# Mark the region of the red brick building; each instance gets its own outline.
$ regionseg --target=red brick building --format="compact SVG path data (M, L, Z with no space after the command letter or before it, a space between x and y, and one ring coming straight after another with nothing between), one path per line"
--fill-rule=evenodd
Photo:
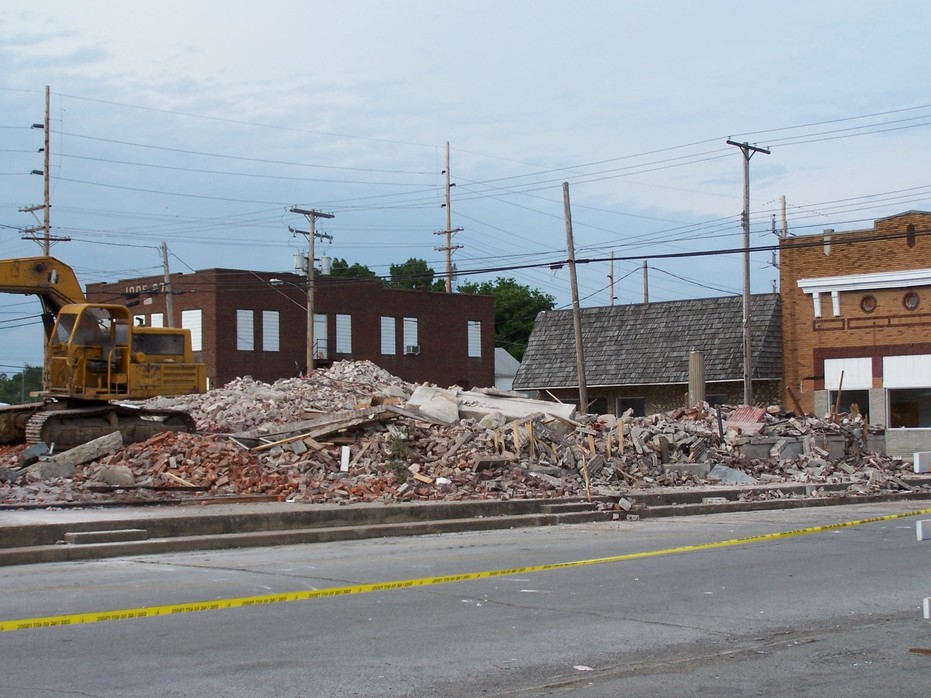
M368 360L410 382L434 382L442 386L485 387L494 385L494 298L486 296L388 289L379 280L316 276L314 299L314 339L316 363L323 366L338 360ZM173 325L191 329L196 359L206 364L209 385L221 385L246 374L265 382L296 375L305 369L307 340L307 278L294 274L225 269L212 269L171 276ZM166 286L162 277L149 277L88 285L87 298L93 302L132 303L137 322L159 327L166 324Z
M873 424L887 425L887 451L902 456L931 447L931 212L910 211L874 221L873 228L783 239L780 244L780 269L785 386L794 391L805 410L825 415L835 404L840 390L842 411L847 411L854 402Z

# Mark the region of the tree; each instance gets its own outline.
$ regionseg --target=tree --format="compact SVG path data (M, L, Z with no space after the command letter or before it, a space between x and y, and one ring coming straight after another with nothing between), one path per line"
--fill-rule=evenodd
M426 261L416 258L411 258L401 264L392 264L389 269L390 277L388 284L389 288L402 289L421 289L439 291L445 290L445 281L434 282L435 271L427 265Z
M460 293L488 295L494 296L496 345L504 348L518 360L522 360L538 312L553 309L555 305L555 298L536 289L519 284L512 278L497 277L494 282L486 281L479 284L471 282L459 285Z
M330 276L336 277L353 278L375 278L378 276L366 266L358 263L349 264L346 259L338 258L334 258L331 263L330 270Z
M38 398L30 398L29 394L33 391L38 391L42 389L42 368L26 365L22 373L9 375L5 373L0 373L0 402L15 404L36 401Z

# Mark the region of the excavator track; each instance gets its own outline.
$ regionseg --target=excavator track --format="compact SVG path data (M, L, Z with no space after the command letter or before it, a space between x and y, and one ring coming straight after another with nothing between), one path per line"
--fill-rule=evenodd
M124 443L133 443L146 440L159 433L170 431L190 433L196 431L196 422L189 413L173 410L155 410L117 405L99 406L42 410L29 417L25 430L25 440L27 444L45 443L59 451L69 449L99 437L118 431L122 433Z
M0 407L0 443L23 443L27 422L34 414L44 408L41 403L31 403Z

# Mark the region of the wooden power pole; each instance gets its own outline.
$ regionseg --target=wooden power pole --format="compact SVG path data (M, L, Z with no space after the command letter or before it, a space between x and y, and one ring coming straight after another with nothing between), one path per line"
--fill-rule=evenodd
M571 289L573 309L573 318L579 391L580 410L584 413L588 411L588 399L581 325L580 311L575 258L568 182L563 182L564 208Z
M309 222L307 272L307 321L306 376L314 370L315 353L314 348L314 250L316 237L332 239L328 234L318 234L315 229L316 218L331 219L335 218L334 214L323 213L313 209L304 209L292 207L289 212L306 216Z
M445 235L446 243L444 247L440 247L434 248L438 251L445 251L446 268L445 277L445 290L448 294L452 292L452 268L451 253L456 249L461 249L461 245L452 245L452 234L463 231L462 227L452 228L451 219L451 187L456 185L451 184L450 165L450 154L449 143L447 140L445 148L445 203L446 225L445 230L433 233L439 235Z
M742 216L744 253L743 255L743 364L744 404L749 406L753 404L752 369L752 348L750 298L750 225L749 218L750 214L749 163L751 156L758 152L766 154L771 154L769 150L743 143L727 140L727 144L738 147L741 151L743 158L744 186L743 212Z

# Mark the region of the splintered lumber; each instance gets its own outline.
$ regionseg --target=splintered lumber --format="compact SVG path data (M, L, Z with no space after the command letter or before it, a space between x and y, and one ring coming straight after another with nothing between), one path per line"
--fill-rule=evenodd
M592 499L590 477L588 467L588 465L585 457L583 453L582 458L582 466L581 468L584 480L587 501L591 503Z
M390 410L382 406L377 406L358 410L350 410L329 414L311 421L306 430L299 434L293 435L281 440L263 444L253 449L253 451L262 451L300 439L315 439L345 429L385 419L387 414Z
M170 479L186 487L195 488L196 486L192 483L170 472L167 471L163 474Z
M354 457L349 464L349 468L355 465L372 444L371 440L370 442L366 442Z
M445 454L443 454L443 458L450 458L458 452L460 448L471 441L475 437L475 433L471 431L466 431L461 435Z

